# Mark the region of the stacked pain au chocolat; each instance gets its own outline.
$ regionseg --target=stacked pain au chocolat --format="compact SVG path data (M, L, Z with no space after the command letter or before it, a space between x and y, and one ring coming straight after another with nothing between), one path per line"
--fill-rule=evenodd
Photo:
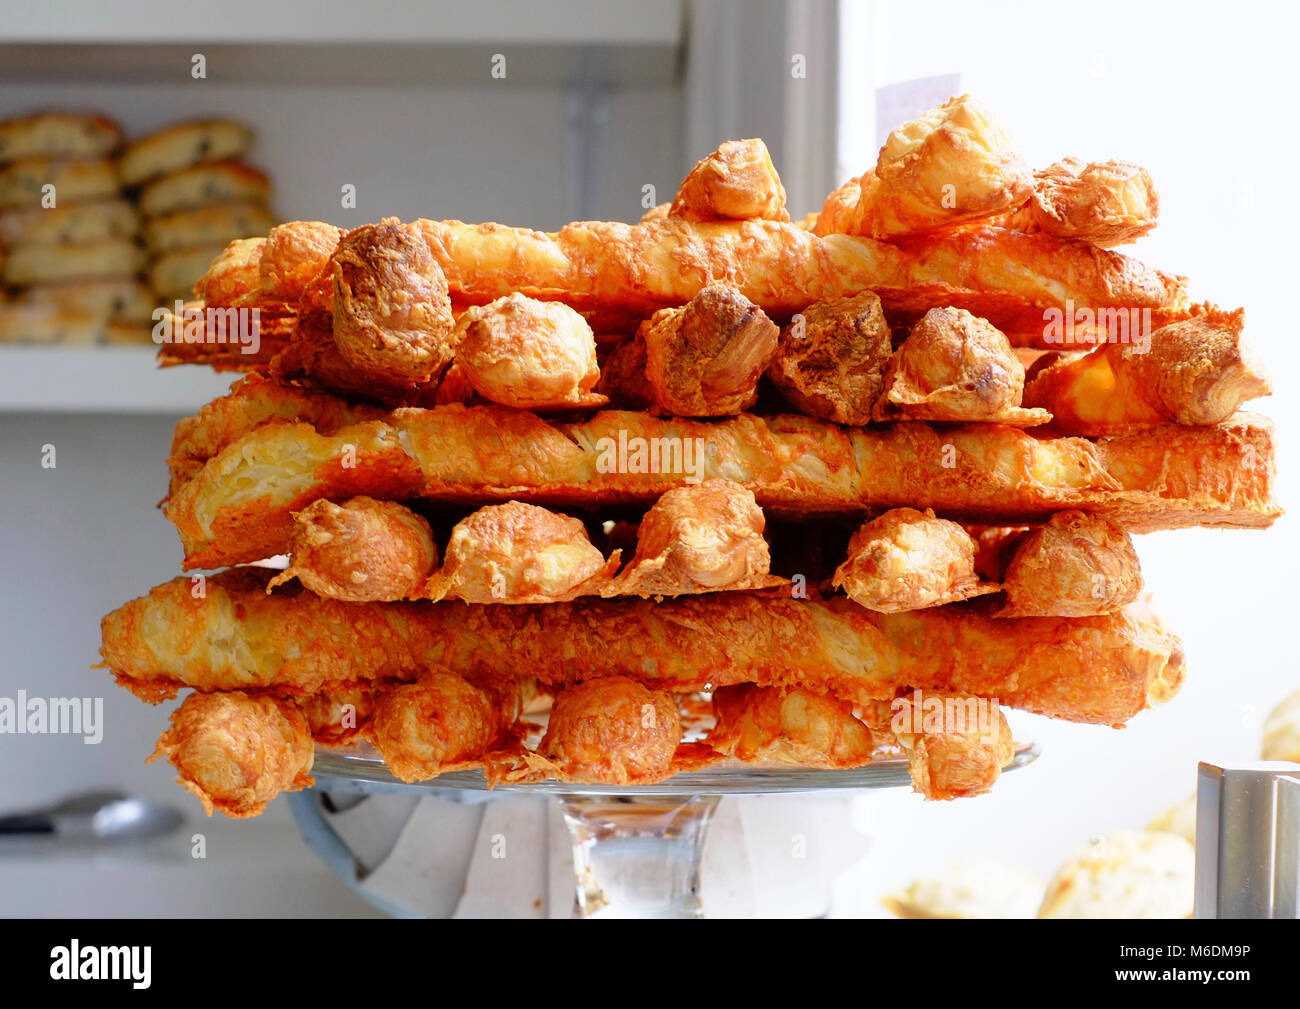
M1158 201L1147 172L1132 163L1065 160L1035 173L979 104L962 96L895 130L872 169L830 194L821 213L790 222L783 188L761 141L730 141L695 165L675 197L634 224L579 221L552 233L449 220L383 221L350 231L299 221L229 246L196 285L206 338L167 344L163 360L251 372L175 431L165 512L179 531L190 571L106 616L101 655L119 683L152 703L191 688L156 747L208 809L252 816L278 793L309 784L315 745L372 747L403 781L478 766L492 783L548 780L635 786L720 762L848 769L887 755L907 757L917 791L943 799L987 791L1014 752L1001 706L1116 727L1176 690L1184 674L1181 644L1146 609L1131 534L1185 526L1266 527L1275 519L1271 426L1237 408L1269 387L1242 344L1243 313L1190 302L1185 282L1111 250L1155 226ZM213 330L256 308L256 354ZM910 704L941 717L898 717Z

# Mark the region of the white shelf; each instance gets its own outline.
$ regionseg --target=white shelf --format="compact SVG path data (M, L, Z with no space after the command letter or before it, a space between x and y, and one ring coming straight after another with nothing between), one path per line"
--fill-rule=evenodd
M261 44L386 43L457 45L491 44L620 45L675 46L681 34L682 0L450 0L416 3L405 0L368 0L363 4L306 0L229 0L215 5L177 4L168 0L45 0L35 3L10 3L0 15L0 39L11 42L186 43L257 43Z
M231 382L238 377L235 373L217 373L206 367L186 366L158 369L153 347L52 347L0 346L0 412L117 413L190 413L227 390Z

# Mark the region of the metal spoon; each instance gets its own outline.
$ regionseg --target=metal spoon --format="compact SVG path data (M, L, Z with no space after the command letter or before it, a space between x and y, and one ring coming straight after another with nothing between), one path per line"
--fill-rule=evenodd
M93 791L70 797L50 807L0 817L0 836L47 837L60 840L115 842L140 840L163 835L175 830L183 821L181 814L167 804L153 800L127 797L122 792L106 791Z

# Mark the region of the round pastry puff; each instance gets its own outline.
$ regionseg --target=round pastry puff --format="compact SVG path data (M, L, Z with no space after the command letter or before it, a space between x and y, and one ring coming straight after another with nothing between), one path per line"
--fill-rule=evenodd
M99 115L62 112L44 112L0 122L0 163L32 158L88 159L101 158L114 152L122 141L121 127L111 120Z
M24 304L51 304L68 311L79 312L116 321L142 323L149 321L157 304L152 291L147 285L135 278L79 280L37 285L25 288L17 299Z
M270 194L270 181L265 174L256 169L238 162L223 161L199 165L159 178L145 186L140 195L139 205L142 212L151 216L227 203L252 202L265 202Z
M233 159L243 156L252 146L256 135L248 126L234 121L214 119L179 124L163 129L130 143L122 154L119 167L120 176L124 184L132 186L203 163Z
M136 276L144 266L144 251L132 241L110 240L83 245L22 247L11 251L4 264L4 281L11 285L20 286L104 278L130 278Z
M139 216L133 205L124 200L111 199L44 208L40 207L0 212L0 239L7 249L27 245L77 245L112 239L132 239L139 233Z
M99 342L103 329L102 319L92 315L63 309L52 304L0 304L0 344L19 343L89 345Z
M121 189L112 163L109 159L59 160L37 158L17 161L0 170L0 209L50 209L43 205L53 199L55 207L115 197Z
M226 243L236 239L265 235L275 226L276 220L266 207L258 203L246 202L179 211L149 219L145 229L145 242L151 253L159 255L183 249Z
M218 244L171 252L155 260L149 271L150 282L157 296L165 301L192 299L195 284L224 249L224 245Z

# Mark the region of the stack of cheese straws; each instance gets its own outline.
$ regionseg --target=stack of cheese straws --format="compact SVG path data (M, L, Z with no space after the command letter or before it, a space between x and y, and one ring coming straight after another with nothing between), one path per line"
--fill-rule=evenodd
M1242 344L1243 314L1189 302L1185 282L1110 250L1155 226L1157 198L1146 171L1130 163L1065 161L1033 173L982 107L963 96L894 131L873 169L830 194L820 214L790 223L783 189L761 141L729 141L691 170L674 199L635 224L581 221L550 234L491 224L387 220L351 231L300 221L230 245L195 286L207 321L253 307L275 335L250 355L224 341L168 344L163 358L253 372L176 429L165 513L181 533L186 569L229 569L167 582L104 618L102 658L119 683L151 702L192 687L157 746L208 808L251 816L277 793L309 784L314 745L373 747L403 781L479 766L492 782L551 779L636 785L723 761L847 769L888 754L907 756L916 790L939 799L987 791L1013 753L1001 706L1116 727L1176 690L1184 674L1181 645L1145 608L1131 534L1185 526L1266 527L1274 520L1271 426L1237 407L1269 389ZM256 563L287 554L280 572Z

